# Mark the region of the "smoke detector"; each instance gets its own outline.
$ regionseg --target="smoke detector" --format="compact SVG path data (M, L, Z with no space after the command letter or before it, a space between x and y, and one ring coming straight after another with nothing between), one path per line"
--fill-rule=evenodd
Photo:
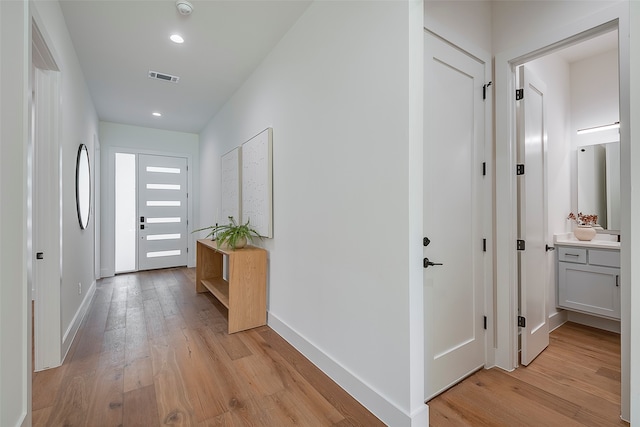
M193 10L193 6L189 1L185 0L177 0L176 3L176 7L178 11L181 15L189 15L191 14Z

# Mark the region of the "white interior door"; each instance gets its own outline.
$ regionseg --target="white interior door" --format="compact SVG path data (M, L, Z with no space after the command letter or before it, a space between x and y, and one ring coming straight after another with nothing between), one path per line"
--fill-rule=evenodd
M59 72L34 68L34 107L33 114L34 124L33 185L32 189L33 217L33 251L35 258L32 262L35 306L34 317L34 371L60 366L61 361L61 314L60 291L61 278L60 263L60 217L59 142L56 136L58 132Z
M525 240L525 249L519 252L520 316L524 318L525 326L520 328L521 340L521 363L526 366L549 345L549 327L547 303L547 252L546 248L547 224L545 104L545 85L530 72L525 66L519 68L520 76L520 87L524 89L523 98L517 103L519 123L523 125L518 127L518 162L525 165L524 175L519 176L518 186L519 212L519 239Z
M188 195L187 182L187 159L182 157L138 154L138 270L146 270L187 265L187 199Z
M443 265L429 265L424 271L425 339L425 400L429 399L483 366L485 362L484 339L484 287L483 220L484 208L482 163L484 155L484 102L482 97L485 80L483 63L427 31L425 38L424 97L424 220L423 227L428 243L424 249L425 260Z

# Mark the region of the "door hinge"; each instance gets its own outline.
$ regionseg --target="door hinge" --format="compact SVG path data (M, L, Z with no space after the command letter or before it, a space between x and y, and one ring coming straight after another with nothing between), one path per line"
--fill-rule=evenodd
M485 238L483 238L482 246L483 252L486 252L487 250L487 239Z
M483 162L482 165L482 175L485 176L486 176L486 162Z
M516 101L521 100L524 98L524 89L516 89Z
M518 239L517 242L517 250L520 251L524 251L525 249L525 240Z
M517 325L520 327L526 327L526 321L525 317L521 316L518 316L517 321Z
M490 82L484 85L483 86L483 100L486 100L486 95L488 87L492 85L492 84L491 80Z
M483 329L486 330L487 330L487 325L488 321L487 316L483 316Z
M524 175L525 173L525 165L523 164L517 164L516 167L516 175Z
M187 254L189 252L189 248L187 246L186 251Z

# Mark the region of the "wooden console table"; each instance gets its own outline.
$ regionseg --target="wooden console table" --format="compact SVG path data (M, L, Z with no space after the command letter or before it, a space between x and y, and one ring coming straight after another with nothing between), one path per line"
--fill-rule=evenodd
M266 287L267 251L261 248L250 246L237 250L216 247L218 242L200 238L197 242L196 275L196 291L200 293L208 291L214 295L228 310L228 333L232 333L252 328L266 324ZM223 259L228 256L228 280L223 279Z

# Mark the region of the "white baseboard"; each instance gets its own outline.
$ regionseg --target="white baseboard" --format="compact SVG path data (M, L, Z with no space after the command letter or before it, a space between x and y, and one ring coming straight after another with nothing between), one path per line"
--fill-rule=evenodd
M619 321L604 318L590 315L578 312L568 311L568 321L604 330L620 334L621 332L621 322Z
M96 286L96 282L94 279L82 302L69 326L65 332L62 343L62 352L63 356L61 361L63 362L69 350L77 332L89 308L95 294Z
M553 331L554 330L562 325L568 321L568 315L566 310L561 310L563 311L556 312L550 315L549 318L549 332Z
M101 278L112 277L116 274L115 273L113 269L105 268L101 268L100 270L100 274Z
M428 426L429 413L427 405L411 414L407 414L372 388L359 378L325 353L276 316L268 312L268 325L347 392L387 425L392 426L402 426L409 427Z

